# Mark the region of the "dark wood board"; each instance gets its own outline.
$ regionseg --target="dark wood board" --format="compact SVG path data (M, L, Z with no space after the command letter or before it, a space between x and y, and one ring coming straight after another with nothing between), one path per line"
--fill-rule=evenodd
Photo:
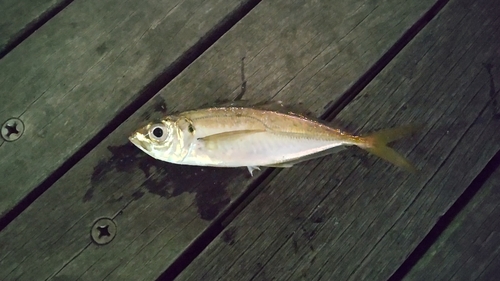
M0 174L2 178L0 185L0 216L3 216L31 191L38 186L80 148L91 139L116 116L142 94L143 89L195 44L230 13L246 1L240 0L229 1L215 0L207 1L202 4L194 0L162 1L155 0L147 1L90 0L74 2L48 22L0 61L0 124L12 117L20 118L26 130L21 138L14 142L0 142Z
M139 279L151 280L163 272L187 246L211 224L245 189L253 180L245 169L213 169L172 165L155 161L127 142L127 136L146 121L164 114L196 107L218 100L231 99L238 94L240 83L240 59L244 54L248 88L244 99L259 100L274 97L292 104L301 103L314 114L319 115L375 63L414 22L433 5L434 1L387 1L379 4L368 1L332 1L317 2L266 1L261 3L194 63L162 90L159 95L133 115L31 205L0 233L0 246L4 249L0 258L0 273L3 278L17 278L29 281L33 276L46 277L53 276L62 280L84 279L133 280ZM102 216L113 217L118 226L118 236L106 246L97 246L90 241L89 232L94 220Z
M484 0L478 1L452 0L338 116L341 120L348 120L364 133L379 128L412 123L424 124L424 130L414 137L394 143L394 147L407 156L422 172L412 175L370 155L365 161L351 159L342 154L309 162L299 167L281 171L200 255L183 271L177 280L387 280L426 235L440 217L456 200L500 148L500 118L492 98L498 99L492 86L500 83L499 76L489 76L484 64L492 64L498 72L500 57L498 50L500 21L498 17L500 10L496 3Z
M500 266L500 225L498 221L500 214L500 170L498 167L477 193L440 236L434 244L428 249L426 253L405 277L404 280L493 280L498 279Z
M8 46L18 40L22 33L37 27L40 23L40 20L49 15L53 11L65 5L69 1L59 0L45 0L41 1L39 0L29 1L7 0L2 0L0 3L0 54L3 54Z

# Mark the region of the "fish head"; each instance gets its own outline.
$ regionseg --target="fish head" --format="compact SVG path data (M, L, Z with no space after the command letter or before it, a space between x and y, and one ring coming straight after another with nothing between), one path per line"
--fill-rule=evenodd
M186 144L183 138L183 130L178 125L177 120L168 117L156 123L151 123L133 132L129 139L132 143L144 152L154 158L160 160L175 163L177 163L185 157L185 146Z

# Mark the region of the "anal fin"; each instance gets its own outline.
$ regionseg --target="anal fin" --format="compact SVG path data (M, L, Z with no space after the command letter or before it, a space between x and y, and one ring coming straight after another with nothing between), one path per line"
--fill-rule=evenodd
M345 149L345 147L343 146L339 146L315 153L308 155L295 159L284 162L267 165L265 165L266 167L285 168L289 168L296 164L306 161L326 156L332 154L336 153Z

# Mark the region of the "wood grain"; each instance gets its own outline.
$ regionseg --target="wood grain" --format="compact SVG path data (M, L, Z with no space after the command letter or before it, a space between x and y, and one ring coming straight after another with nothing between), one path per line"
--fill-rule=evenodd
M356 161L343 154L309 162L301 166L280 172L263 190L183 272L177 280L386 280L396 270L415 247L500 148L500 122L494 109L490 93L491 81L483 63L500 66L500 54L497 47L500 37L495 31L500 27L499 8L494 2L453 0L441 12L369 85L360 95L341 112L339 118L351 121L365 132L384 127L412 123L425 124L425 129L415 137L394 144L395 148L409 157L422 171L418 174L409 174L371 156L366 161ZM495 76L495 86L500 82Z
M469 203L458 215L408 274L404 280L426 280L430 279L449 280L493 280L498 276L500 261L500 249L499 245L500 239L498 217L500 213L499 203L500 199L500 170L498 167Z
M192 0L166 1L140 1L92 0L75 2L51 20L0 61L0 92L5 94L0 95L0 123L12 117L18 117L24 122L25 132L18 141L0 143L0 173L3 179L0 183L0 216L2 216L41 183L103 128L117 115L141 95L145 87L195 44L231 12L245 1L239 0L231 1L213 0L202 3Z
M3 54L9 44L11 44L16 40L18 40L22 33L39 25L41 19L49 14L54 10L64 5L68 1L60 0L28 1L6 0L0 1L0 54Z
M64 280L70 279L151 280L163 272L189 244L209 226L245 189L253 180L245 169L216 169L180 166L155 161L128 143L126 137L145 122L165 114L235 97L240 85L240 59L244 54L248 89L244 99L259 100L273 97L295 105L302 102L304 107L319 115L363 74L434 2L430 1L385 1L380 4L365 0L351 1L283 1L263 1L202 56L162 90L156 97L134 114L37 200L0 234L0 242L3 250L0 259L0 271L2 278L30 280L36 276L41 278L52 277ZM118 226L118 236L107 246L97 246L90 241L88 233L93 221L100 216L113 217Z

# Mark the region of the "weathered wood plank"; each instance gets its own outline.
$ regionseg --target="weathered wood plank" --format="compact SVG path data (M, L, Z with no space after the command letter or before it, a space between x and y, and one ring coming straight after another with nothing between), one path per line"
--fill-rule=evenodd
M498 4L490 1L478 1L452 0L442 11L340 114L339 118L358 125L365 132L377 128L416 122L426 124L420 136L394 144L395 148L407 155L422 171L415 176L377 160L367 166L339 155L309 162L299 168L281 171L263 190L194 261L177 280L317 280L386 280L401 264L441 216L464 190L500 148L500 124L490 96L490 78L482 63L500 64L500 54L498 50L500 21ZM495 85L500 82L497 75Z
M0 59L5 52L8 45L19 39L23 32L36 27L40 24L40 20L55 10L65 5L69 1L59 0L47 0L41 1L37 0L33 1L4 0L0 2Z
M241 0L228 1L212 0L203 3L193 0L163 1L144 1L92 0L74 2L11 52L0 61L0 92L5 94L0 95L0 124L12 117L18 117L23 121L26 129L22 137L17 141L0 143L0 174L2 178L0 185L0 216L2 216L59 167L72 155L93 137L119 113L141 95L146 85L162 73L212 28L245 1Z
M499 203L500 199L500 167L494 172L468 204L451 223L408 274L404 279L409 280L494 280L498 277L500 266L500 227L498 220L500 213Z
M347 89L432 5L435 1L387 1L379 3L364 0L346 1L282 1L263 1L201 57L164 88L158 96L134 114L37 200L0 234L1 253L0 262L0 276L6 278L29 280L34 276L73 279L98 279L121 280L152 279L162 273L175 259L252 181L245 169L214 169L171 165L153 160L127 142L126 137L146 119L163 114L200 106L213 100L233 98L240 85L240 59L244 54L248 86L246 98L256 100L273 97L292 103L301 102L315 114L320 115L328 103L334 101ZM89 241L89 230L94 220L101 216L113 217L118 226L118 236L107 246L98 246Z

